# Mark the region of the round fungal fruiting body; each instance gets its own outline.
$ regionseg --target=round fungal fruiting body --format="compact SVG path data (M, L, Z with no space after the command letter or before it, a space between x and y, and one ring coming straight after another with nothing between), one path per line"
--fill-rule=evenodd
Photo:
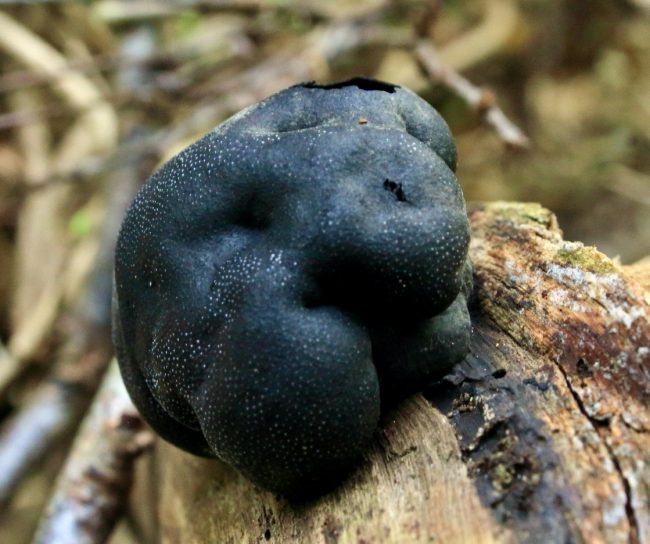
M142 188L126 215L117 244L115 270L114 338L126 386L142 414L162 437L195 454L220 457L263 487L288 496L308 495L341 477L359 456L377 426L382 400L411 394L464 358L468 350L470 324L466 303L472 277L467 258L469 231L462 192L455 177L456 151L449 129L437 112L415 94L401 87L363 78L327 86L308 84L293 86L239 113L163 165Z

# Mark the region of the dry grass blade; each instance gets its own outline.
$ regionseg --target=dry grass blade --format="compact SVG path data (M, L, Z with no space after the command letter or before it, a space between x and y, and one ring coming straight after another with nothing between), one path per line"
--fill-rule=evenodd
M485 15L480 24L439 48L439 55L445 65L451 67L456 71L461 72L483 61L504 50L517 31L522 21L517 7L517 3L512 0L499 0L485 3Z
M117 117L111 105L102 99L102 94L87 77L67 69L69 63L65 57L38 36L6 14L0 12L0 46L19 62L36 71L53 78L53 86L69 105L79 111L78 119L65 134L52 156L37 160L44 155L46 128L41 128L39 133L27 126L21 131L23 151L28 167L27 174L29 183L39 183L51 174L60 174L70 171L85 157L94 153L112 149L117 141ZM64 266L71 246L65 231L66 211L75 195L69 186L51 186L45 191L30 196L24 204L17 231L16 276L30 279L20 283L14 296L15 306L13 313L14 329L8 347L13 356L19 363L32 357L41 345L56 318L63 291L59 277L65 273ZM0 391L4 390L16 373L5 372L5 379L0 385ZM61 70L65 75L57 77Z
M109 330L113 248L122 217L136 189L138 177L137 168L125 168L114 172L113 183L108 185L108 201L92 269L87 278L85 289L79 296L68 325L70 331L57 357L53 370L46 380L38 386L26 404L7 421L0 438L0 503L8 502L24 478L50 448L71 433L82 417L107 365L112 353ZM57 284L62 294L67 282L61 279Z
M287 3L270 0L183 0L176 2L159 2L112 0L104 0L95 4L94 11L96 16L105 21L112 23L145 19L153 19L177 15L184 10L192 9L210 12L218 12L222 11L237 12L249 15L255 15L260 12L272 10L286 10L317 21L323 20L332 16L331 12L317 2L291 2Z
M19 370L20 366L18 361L0 342L0 384L6 384L10 382ZM5 393L0 385L0 386L0 397Z
M76 72L68 70L65 77L56 77L60 72L65 71L69 64L61 54L44 41L8 15L0 11L0 46L4 49L14 58L23 64L54 79L55 88L67 103L79 110L83 110L91 106L101 98L101 94L90 80Z

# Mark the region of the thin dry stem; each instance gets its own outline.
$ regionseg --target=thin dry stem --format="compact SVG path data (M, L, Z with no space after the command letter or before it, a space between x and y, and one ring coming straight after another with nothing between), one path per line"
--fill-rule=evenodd
M45 381L38 385L32 397L6 423L0 438L0 504L8 502L20 484L49 449L70 434L78 424L98 386L112 352L109 330L110 326L110 298L112 279L113 248L123 215L134 194L139 176L134 166L116 171L108 188L108 203L91 272L87 275L85 288L79 295L73 312L69 319L66 341L57 355L56 363ZM57 284L63 293L66 282L60 279ZM13 380L20 371L19 366L9 378Z
M68 186L53 186L43 193L32 195L24 204L17 231L16 277L34 277L34 281L21 282L15 297L18 307L14 311L14 329L8 348L17 362L31 359L43 343L56 317L64 288L57 277L65 274L64 266L70 247L69 241L65 235L63 218L75 195ZM30 169L30 183L39 183L49 175L68 172L87 156L114 148L118 134L117 116L112 106L102 98L102 94L91 80L80 74L66 69L70 65L65 57L45 41L7 14L0 13L0 48L4 49L17 61L34 70L53 77L62 71L66 74L53 80L53 86L69 106L79 111L77 118L61 139L61 143L48 161L48 168ZM24 157L31 157L33 139L24 136ZM0 391L4 390L16 374L9 372L0 386Z
M434 46L428 40L422 40L416 46L414 52L418 61L431 80L435 83L441 83L462 98L476 111L482 115L485 120L497 133L506 144L516 148L527 148L530 144L528 137L511 121L507 117L497 104L494 95L485 89L478 87L454 70L442 63L439 55Z

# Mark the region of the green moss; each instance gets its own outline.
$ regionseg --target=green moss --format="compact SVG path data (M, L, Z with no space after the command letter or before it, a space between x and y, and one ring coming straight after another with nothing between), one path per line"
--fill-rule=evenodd
M506 452L515 447L517 441L516 437L512 436L509 432L498 442L498 450L502 452Z
M506 489L512 483L513 479L513 475L510 469L505 464L499 463L493 469L493 482L496 487L502 489Z
M612 261L593 247L587 247L578 245L574 248L569 249L564 248L557 251L555 258L558 262L598 274L603 274L616 273L617 269Z
M496 217L520 224L525 223L541 225L547 228L553 227L555 223L555 219L553 213L538 203L524 203L500 201L496 201L488 204L485 209L489 211Z
M68 225L68 232L76 239L80 239L85 237L91 232L93 225L93 221L87 210L82 208L74 213L70 219Z

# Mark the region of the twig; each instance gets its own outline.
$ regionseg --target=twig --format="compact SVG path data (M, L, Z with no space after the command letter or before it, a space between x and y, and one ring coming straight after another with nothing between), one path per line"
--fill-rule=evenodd
M84 110L101 98L101 94L94 84L87 78L76 72L68 72L65 77L56 78L60 71L64 71L69 67L69 63L62 55L46 42L6 14L0 12L0 47L6 50L15 58L27 66L51 77L55 78L55 88L69 104L79 110Z
M56 172L60 172L69 169L69 165L85 155L87 150L112 149L117 141L118 124L115 112L109 103L104 100L102 94L93 82L79 72L71 71L69 61L53 47L8 15L0 12L0 48L4 49L20 62L32 69L53 78L54 87L69 105L80 112L79 118L63 139L53 166ZM56 77L67 70L65 77Z
M650 176L621 164L614 167L611 178L600 184L603 188L628 199L633 202L647 206L650 206Z
M9 423L0 440L0 509L8 503L16 489L22 480L51 447L50 436L59 436L67 430L71 413L69 401L69 396L65 390L57 384L48 382L40 387L31 399L30 403Z
M0 383L9 383L19 370L21 365L5 347L1 342L0 345ZM0 387L0 397L2 396L3 392Z
M428 40L421 40L415 47L414 53L420 65L432 81L441 83L464 99L473 109L483 116L485 120L498 134L505 143L516 148L527 148L530 144L529 139L517 126L508 119L496 102L496 98L490 91L478 87L458 73L442 63L434 46Z
M126 501L133 477L133 465L135 458L152 444L153 436L133 405L123 385L116 362L114 360L82 425L61 473L39 526L34 542L38 544L56 544L60 543L95 544L105 542L126 508Z
M440 46L438 50L443 63L458 72L464 71L512 46L513 38L523 23L518 8L518 3L513 0L494 0L484 4L484 12L481 22L464 33Z
M112 276L112 258L115 239L125 210L133 196L140 174L133 166L116 170L111 179L114 183L108 185L109 200L97 257L85 292L80 296L71 318L71 331L59 354L52 373L36 390L33 396L23 408L8 420L0 439L0 505L9 501L17 487L53 444L73 430L80 420L97 388L110 357L112 350L110 339L110 307Z
M41 344L55 319L63 292L61 283L56 278L65 271L64 260L69 250L67 242L58 231L61 213L75 195L66 187L55 187L46 195L38 195L23 209L17 231L17 269L19 274L25 270L35 272L31 277L39 280L19 284L15 300L27 300L34 311L14 312L17 317L8 347L15 360L21 362L31 358ZM118 121L115 111L92 81L79 73L71 72L54 82L54 87L70 107L80 112L76 120L66 132L48 165L47 174L68 172L83 158L94 153L114 149L118 135ZM0 12L0 48L5 49L11 56L31 69L53 76L68 66L68 60L48 43L8 15ZM0 386L0 392L4 390L11 379L11 375ZM29 154L30 150L25 148L24 153Z
M310 19L314 22L319 22L330 18L331 14L328 10L317 2L291 2L287 5L273 0L185 0L156 2L113 0L103 0L93 7L95 15L108 23L175 16L184 11L193 10L208 12L237 12L250 16L265 11L288 11Z
M4 92L52 83L65 77L72 73L83 74L91 74L105 72L117 69L147 67L154 66L158 64L171 65L181 64L185 60L184 56L177 53L168 53L162 52L138 59L132 60L125 56L113 55L98 55L88 59L67 60L65 66L55 73L46 73L36 69L18 70L0 75L0 92Z
M632 3L637 7L642 10L649 11L650 13L650 0L631 0Z

